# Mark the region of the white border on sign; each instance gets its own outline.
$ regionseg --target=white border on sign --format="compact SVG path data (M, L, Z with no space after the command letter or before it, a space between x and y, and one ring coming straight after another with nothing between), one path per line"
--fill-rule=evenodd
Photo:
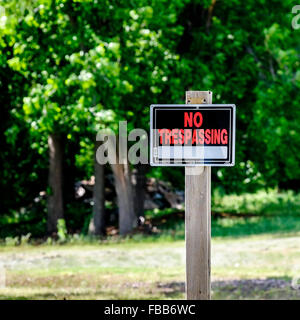
M236 104L154 104L150 106L150 166L175 166L179 167L192 166L209 166L215 167L235 166L235 141L236 135L235 131L236 127ZM220 163L221 161L216 160L215 163L209 163L199 162L195 163L196 160L182 160L189 163L182 163L158 162L160 163L154 162L153 151L154 146L153 135L153 107L166 107L170 108L174 107L173 111L174 110L195 107L201 107L202 110L211 110L212 108L216 110L226 110L226 106L230 112L230 120L232 119L233 128L232 129L232 142L230 138L230 147L232 144L232 149L231 162L229 159L227 163ZM231 120L230 122L230 130L231 128ZM205 161L204 159L199 161ZM172 110L171 108L167 110Z

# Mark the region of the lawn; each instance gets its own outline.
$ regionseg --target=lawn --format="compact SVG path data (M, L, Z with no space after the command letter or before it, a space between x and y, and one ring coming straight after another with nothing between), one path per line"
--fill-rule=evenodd
M129 238L122 239L113 236L101 241L81 235L70 236L63 245L51 240L39 245L28 243L28 236L23 236L21 242L16 238L6 238L0 245L0 299L184 299L185 263L184 223L183 211L169 210L147 212L146 217L156 231L149 235L138 233ZM300 299L300 245L300 194L269 192L260 192L256 194L235 195L219 197L215 194L213 207L212 228L212 299ZM3 278L4 273L6 279L4 287Z
M6 287L0 290L0 298L5 299L184 299L185 259L185 252L184 241L179 239L175 235L173 241L168 234L157 238L137 237L117 243L113 242L85 244L4 246L0 247L0 259L6 270ZM252 224L251 219L246 219L242 224L239 220L234 224L230 218L227 222L222 218L223 231L231 227L233 237L226 234L215 236L212 241L212 299L300 299L300 292L296 286L292 287L292 280L296 281L300 273L300 230L298 218L294 218L294 230L289 220L290 230L279 230L276 222L271 230L272 223L263 217L262 225L267 225L269 232L256 235L248 234Z

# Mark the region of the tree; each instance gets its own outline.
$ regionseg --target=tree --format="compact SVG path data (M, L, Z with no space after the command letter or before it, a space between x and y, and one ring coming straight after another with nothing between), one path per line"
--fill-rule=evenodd
M52 232L56 231L57 227L58 220L64 218L63 198L62 181L63 174L62 173L62 148L61 137L52 132L48 137L49 155L49 187L51 190L48 195L48 213L47 228L48 232Z
M259 170L263 172L268 185L275 185L279 182L279 186L285 188L295 188L300 183L300 169L298 164L300 161L300 156L297 150L300 143L300 137L297 133L300 129L299 121L300 117L299 104L300 73L299 68L299 57L300 53L299 40L295 35L294 31L283 27L276 23L264 29L264 47L266 54L266 67L262 72L262 76L259 80L255 89L256 99L256 105L252 121L249 130L252 139L257 148L257 152L264 154L264 161L258 162Z
M106 235L105 228L105 187L104 180L105 182L104 175L104 166L98 163L95 156L94 163L94 178L95 176L93 195L93 212L92 217L90 221L88 233L92 235ZM96 143L96 150L99 146L99 143ZM96 151L94 153L96 156Z
M236 166L229 170L219 169L213 170L213 179L228 192L252 191L260 187L277 186L296 189L300 179L298 147L299 115L297 107L299 103L299 37L296 30L291 29L293 1L256 1L172 0L107 1L85 0L30 0L26 1L2 0L0 14L0 67L1 97L3 105L0 142L2 150L1 188L3 213L29 205L39 191L48 190L48 229L50 233L56 230L57 219L63 217L68 200L62 193L71 194L72 182L65 180L75 179L75 174L66 174L67 163L70 171L78 169L79 165L71 162L81 157L81 174L88 178L94 170L95 182L93 216L90 226L90 233L100 234L104 231L103 168L94 163L95 135L102 128L110 128L117 134L119 120L128 120L128 129L141 128L148 130L150 103L183 103L185 90L194 89L213 90L215 103L237 103L237 147ZM182 188L183 170L176 168L150 168L146 165L132 165L125 162L111 166L116 182L119 208L119 228L122 234L130 233L136 222L136 217L143 214L143 188L146 174L170 180ZM7 192L6 185L12 185L12 192ZM8 193L15 195L13 200Z
M118 44L111 39L103 36L97 30L93 30L87 19L94 23L91 18L95 4L87 3L84 11L79 14L83 4L70 1L52 1L50 4L46 3L24 13L16 27L17 36L13 48L13 57L7 61L10 68L23 75L27 78L30 84L28 94L23 100L23 112L15 111L16 116L25 120L30 126L31 139L35 141L35 145L45 150L50 149L50 158L49 175L50 189L48 193L48 233L56 231L57 219L63 217L62 174L61 165L64 149L62 142L66 138L72 140L74 134L79 133L83 135L97 131L105 113L101 113L105 105L108 110L118 101L117 94L110 97L110 88L114 87L116 91L121 90L125 85L118 80L119 69L118 62ZM104 4L99 12L109 14L109 8Z
M177 37L181 35L182 28L176 25L176 18L184 3L180 1L173 1L169 4L165 1L141 1L136 5L127 7L124 11L124 21L122 27L119 31L120 50L121 54L120 59L120 78L128 84L130 89L121 95L120 103L114 111L119 119L128 119L128 129L141 128L148 130L149 122L149 104L168 99L176 102L182 94L180 88L180 81L176 77L183 67L179 60L179 56L173 53L177 43ZM146 169L145 165L137 165L132 176L132 167L127 163L127 159L122 159L121 163L112 166L115 178L119 204L120 220L124 222L125 230L122 226L123 222L119 223L121 233L126 233L131 231L136 222L138 216L143 215L145 179ZM133 177L135 182L133 186Z
M214 103L235 103L237 107L237 120L236 165L232 170L223 169L213 170L213 180L224 187L227 192L251 191L264 186L276 186L280 180L292 179L299 179L299 174L294 163L299 161L295 147L298 142L297 135L292 134L298 128L296 124L299 115L293 106L299 102L299 97L295 93L298 87L297 80L297 56L299 56L299 37L291 27L293 1L257 1L251 0L242 2L238 1L201 1L191 0L186 4L179 19L179 24L185 28L178 47L178 52L188 65L197 71L190 74L186 79L185 84L190 88L201 88L213 91L214 95ZM284 99L291 101L295 122L289 117ZM288 145L289 151L281 153L283 145ZM283 161L287 154L289 161Z

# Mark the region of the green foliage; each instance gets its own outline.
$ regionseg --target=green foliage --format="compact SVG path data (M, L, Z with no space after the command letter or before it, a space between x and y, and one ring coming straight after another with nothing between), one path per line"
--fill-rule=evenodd
M30 236L31 238L31 233L27 233L29 234L23 235L20 237L20 245L24 245L22 246L29 244Z
M45 201L36 202L34 206L22 207L17 210L11 210L10 214L5 214L0 215L0 238L8 237L13 235L16 236L21 237L24 235L29 235L29 234L33 237L43 237L46 231L46 216Z
M80 233L87 234L88 232L88 226L91 218L92 210L92 206L88 203L75 202L75 203L68 204L66 207L65 215L65 219L67 224L67 228L69 232L69 233L73 234L74 233Z
M300 193L297 194L290 190L290 191L280 193L278 190L261 190L255 193L248 193L224 195L219 189L215 189L212 195L212 206L211 210L213 215L222 216L244 217L259 216L300 216ZM145 216L152 219L163 218L171 219L173 215L183 210L173 209L175 208L146 210Z
M293 1L249 1L227 1L217 2L211 7L213 14L209 16L207 9L211 2L189 1L179 19L179 23L184 26L185 30L181 39L179 50L182 58L194 70L185 81L185 85L189 88L210 90L214 92L213 103L235 103L237 107L237 124L236 165L234 169L222 168L213 173L214 180L225 187L227 192L239 192L252 191L263 186L275 186L285 181L300 181L299 168L299 154L296 150L299 146L299 136L295 133L299 131L299 80L299 33L291 28ZM286 184L285 187L295 187L295 184Z
M257 151L265 153L264 163L258 162L261 172L263 172L267 182L275 185L277 181L284 182L295 179L299 179L300 174L299 167L300 158L298 150L300 143L300 126L299 121L300 117L299 104L300 72L299 69L299 41L300 37L293 30L283 27L276 23L264 30L265 40L265 47L269 55L269 66L270 72L266 75L264 80L259 82L255 90L257 100L252 123L250 127L250 132L255 139L261 141L260 145L257 144Z
M57 228L57 232L58 240L60 243L64 243L66 241L68 233L67 235L67 232L66 223L64 219L58 219Z
M19 242L19 238L17 237L6 237L5 240L5 245L8 246L16 246Z
M277 190L261 191L254 193L246 193L238 195L222 195L216 190L213 195L212 200L212 212L219 213L233 214L237 216L241 215L250 216L257 215L272 216L279 215L286 216L291 215L300 216L300 194L296 194L291 191L280 193Z
M213 237L238 237L252 235L277 233L278 234L299 233L300 227L300 195L291 191L279 194L277 190L269 190L268 192L264 191L260 191L254 194L228 195L221 195L219 191L214 191L212 199L212 233ZM87 232L81 232L75 227L86 223L83 231L87 231L89 216L85 214L85 211L74 208L73 214L81 215L84 221L76 222L78 218L72 219L71 217L72 211L69 207L70 212L67 216L68 226L72 231L72 233L68 233L66 222L63 218L58 221L58 230L57 239L49 238L43 243L47 245L63 244L78 245L100 244L137 243L168 242L176 240L184 240L185 236L184 220L182 211L176 209L152 210L146 210L145 215L146 219L151 219L151 223L156 227L156 231L149 235L138 233L128 237L109 236L104 239L87 235ZM4 244L8 246L13 246L31 244L35 244L34 240L30 241L31 233L26 234L24 229L23 233L18 234L14 233L11 228L10 236L0 237L5 238ZM22 222L13 224L14 229L21 230ZM41 237L44 231L40 232ZM34 227L32 232L36 232Z
M262 188L299 189L300 182L299 151L300 139L298 133L300 129L299 96L300 75L299 70L299 31L291 29L293 1L266 0L229 1L167 0L110 1L84 0L0 0L0 96L2 107L0 130L0 190L1 198L0 235L6 237L18 225L17 234L42 235L45 229L45 200L34 206L33 201L47 186L48 149L47 140L49 132L59 134L63 139L66 172L65 193L71 194L74 180L92 176L95 133L102 128L117 130L118 120L128 120L128 130L138 127L149 130L149 104L154 103L184 103L184 90L213 90L213 103L236 103L237 109L236 167L232 168L216 168L212 170L213 184L223 194L252 192ZM176 168L154 168L148 174L170 182L178 189L184 189L184 170ZM77 231L80 225L86 229L89 209L81 216L86 208L77 208L73 217L69 208L76 207L70 195L66 204L68 229ZM223 202L230 199L225 197L218 205L220 210L236 212L243 209L238 203L238 210ZM255 196L253 202L257 200L257 212L262 210L260 199ZM290 196L297 202L296 196Z

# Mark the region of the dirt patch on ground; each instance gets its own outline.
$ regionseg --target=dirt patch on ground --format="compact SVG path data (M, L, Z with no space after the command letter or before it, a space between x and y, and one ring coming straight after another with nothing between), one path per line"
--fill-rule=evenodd
M48 277L38 276L33 276L15 275L8 277L7 288L13 291L6 296L6 294L0 295L1 299L10 297L17 299L21 297L18 291L14 293L14 289L22 291L22 298L31 299L39 298L42 299L76 299L80 298L95 299L101 299L105 298L116 299L121 299L125 297L130 299L173 299L184 299L185 286L185 282L174 282L129 281L122 278L116 279L113 278L105 279L99 276L84 274L76 274L71 275L49 276ZM300 299L300 291L292 287L290 280L273 278L268 279L216 280L212 282L212 299L226 299L230 300L249 299ZM28 289L28 296L26 293Z
M300 299L300 290L292 287L290 280L271 278L266 279L254 279L232 280L218 280L212 282L212 298L215 299ZM169 283L158 283L157 286L165 295L173 294L178 291L184 293L185 289L185 282L171 282Z

